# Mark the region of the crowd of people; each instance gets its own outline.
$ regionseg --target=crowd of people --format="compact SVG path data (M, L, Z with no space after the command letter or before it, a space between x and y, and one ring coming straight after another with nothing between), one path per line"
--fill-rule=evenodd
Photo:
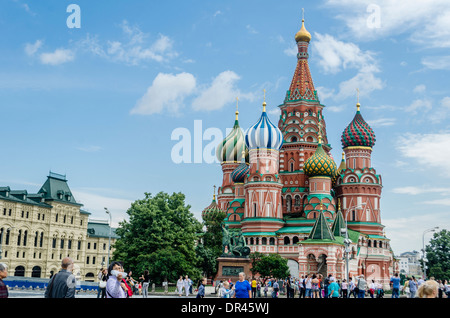
M382 282L373 280L367 281L362 275L341 280L337 280L330 274L324 278L321 274L311 274L295 278L289 276L285 279L256 277L246 278L246 273L240 272L239 279L234 282L230 280L216 282L216 296L224 298L277 298L282 295L288 298L363 298L367 297L376 298L385 298L385 291ZM129 298L135 296L149 297L148 291L150 280L149 272L145 271L140 277L134 278L132 272L125 272L121 262L112 262L108 268L101 269L98 274L98 298ZM391 298L399 298L401 294L409 298L450 298L450 282L446 280L436 280L433 276L426 280L421 278L417 279L413 276L409 277L402 283L397 272L391 277L389 288L392 292ZM77 283L75 277L72 273L74 264L69 257L62 259L60 271L52 276L44 294L46 298L72 298L76 296ZM194 282L186 275L180 276L176 284L176 292L180 297L194 295L198 298L205 298L207 279L202 277L198 282L194 291ZM8 289L3 280L8 276L6 264L0 263L0 298L8 298Z
M249 288L249 294L247 298L255 298L268 297L277 298L283 295L287 298L367 298L382 298L386 297L384 288L381 282L373 280L367 281L362 275L352 278L340 280L336 280L331 274L324 278L322 274L310 274L295 278L288 276L286 279L254 277L247 280ZM446 281L437 280L433 277L427 280L420 279L417 281L413 276L406 279L404 285L400 284L400 278L397 272L390 280L390 289L392 292L390 297L395 298L399 298L401 293L408 298L450 298L450 282ZM229 298L233 293L234 288L231 280L219 282L218 293L219 297ZM244 278L245 274L241 273Z

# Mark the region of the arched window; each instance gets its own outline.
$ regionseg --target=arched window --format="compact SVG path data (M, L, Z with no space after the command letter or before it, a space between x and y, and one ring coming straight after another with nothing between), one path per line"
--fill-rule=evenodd
M269 244L271 245L275 245L275 240L272 236L269 240Z
M264 237L262 239L262 245L267 245L267 239L268 238Z
M286 236L285 238L284 236L284 245L290 245L290 238Z
M292 199L290 195L288 195L287 197L286 195L286 200L287 212L290 212L292 208Z
M25 276L25 268L22 266L17 266L15 269L14 276L23 277Z
M293 245L294 245L298 243L299 242L299 238L296 236L293 237L293 243L292 241Z
M295 197L295 206L300 206L301 202L300 201L300 197L301 196L297 195Z
M40 278L41 276L41 268L38 266L34 266L32 269L32 277Z

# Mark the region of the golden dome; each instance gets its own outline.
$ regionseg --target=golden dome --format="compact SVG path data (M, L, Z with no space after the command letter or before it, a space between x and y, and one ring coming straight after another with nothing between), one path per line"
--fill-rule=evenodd
M304 25L304 19L302 19L302 26L300 30L296 33L295 38L296 42L302 41L309 42L310 42L311 38L311 34L307 31Z

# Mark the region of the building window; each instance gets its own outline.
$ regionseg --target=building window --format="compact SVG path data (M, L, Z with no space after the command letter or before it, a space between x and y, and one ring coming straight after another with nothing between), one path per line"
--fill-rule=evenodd
M86 264L89 264L90 259L88 255L86 258Z
M52 248L56 248L56 238L53 238L52 244Z
M56 214L55 218L55 222L58 222L58 214Z
M64 239L61 239L60 246L61 249L65 248L64 247Z
M87 248L90 249L90 244L92 243L88 242Z

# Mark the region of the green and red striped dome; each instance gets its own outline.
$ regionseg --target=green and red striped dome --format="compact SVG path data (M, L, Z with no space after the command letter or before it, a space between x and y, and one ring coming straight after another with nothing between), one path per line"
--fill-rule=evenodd
M358 103L358 109L356 114L352 121L345 129L342 134L341 140L343 148L354 146L360 146L373 148L376 140L374 132L372 129L363 118L360 112Z

